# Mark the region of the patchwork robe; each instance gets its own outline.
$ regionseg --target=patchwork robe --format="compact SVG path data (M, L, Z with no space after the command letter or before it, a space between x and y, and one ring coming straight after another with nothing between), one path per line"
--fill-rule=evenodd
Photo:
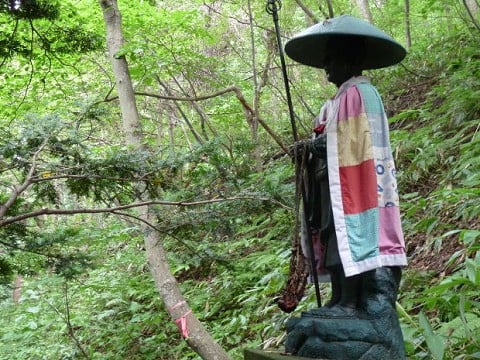
M390 145L388 122L380 95L365 76L351 78L341 86L333 99L327 101L315 121L315 132L327 134L327 152L328 176L334 224L340 259L346 276L348 277L384 266L403 266L407 264L403 234L400 220L399 203L394 162Z

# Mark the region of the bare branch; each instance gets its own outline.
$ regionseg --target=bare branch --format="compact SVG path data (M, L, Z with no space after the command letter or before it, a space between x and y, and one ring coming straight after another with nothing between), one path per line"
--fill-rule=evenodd
M112 213L123 210L153 205L172 206L195 206L211 204L229 201L248 200L268 201L276 204L286 209L290 209L290 207L280 202L270 198L262 197L258 197L251 195L253 196L240 196L194 201L180 201L176 202L166 201L151 201L139 202L120 206L105 208L64 209L55 209L45 208L23 214L0 220L0 227L30 218L37 217L41 215L71 215L85 213L83 214L108 213Z
M174 103L177 109L187 125L195 138L200 145L204 144L204 141L195 129L183 110L179 104L174 99ZM165 91L169 94L171 93L169 88L168 87L159 77L160 76L156 76L157 82L163 87Z
M72 326L70 312L70 308L68 296L68 282L65 278L64 286L65 308L65 314L64 319L66 323L68 330L68 334L72 339L83 355L86 359L90 359L89 355L87 353L83 347L81 343L75 334L74 327Z
M136 216L128 213L115 211L113 214L118 215L122 217L126 217L131 218L143 223L154 230L165 235L170 237L176 241L184 246L190 252L192 256L197 256L201 259L211 259L212 257L210 254L205 251L204 250L204 254L199 253L198 249L196 249L191 246L185 241L179 237L176 236L169 232L163 230L153 224L145 219L141 218L140 216ZM229 263L223 260L215 259L220 262L224 265L228 267Z
M34 177L31 179L31 183L38 183L55 180L62 179L99 179L116 181L120 182L124 182L141 181L145 180L145 176L138 178L133 179L129 178L107 177L98 175L90 174L81 175L69 174L61 174L63 175L58 175L39 177Z
M319 20L315 15L303 2L299 0L295 0L295 1L297 4L304 12L310 19L313 23L318 23L319 21Z
M240 89L236 86L233 85L226 88L217 92L210 94L193 97L180 97L168 96L150 93L140 92L135 92L135 95L151 97L161 99L177 101L186 101L190 102L201 101L213 98L219 96L223 95L229 92L234 92L237 98L240 102L244 110L247 119L251 119L254 114L254 111L250 105L249 105ZM277 143L282 149L286 153L288 153L288 150L281 140L266 123L266 122L259 117L258 116L257 120L267 132ZM113 101L118 99L118 97L114 97L110 98L104 100L106 101Z
M242 25L249 25L249 22L238 19L232 16L228 16L217 10L215 8L208 4L204 1L203 4L206 7L212 12L217 14L225 18L231 19L232 20ZM265 31L269 32L273 31L270 28L255 24L255 27Z
M235 86L231 86L226 88L215 93L204 95L197 96L193 97L180 97L168 96L156 94L140 92L135 92L135 95L145 96L168 100L183 101L191 102L194 101L201 101L210 99L225 94L229 92L235 92L240 90Z

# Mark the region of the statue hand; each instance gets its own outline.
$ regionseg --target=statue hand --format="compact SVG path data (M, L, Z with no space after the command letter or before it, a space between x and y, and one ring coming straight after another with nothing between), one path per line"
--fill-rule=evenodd
M315 139L311 140L309 149L311 153L320 158L325 159L326 159L327 150L326 147L327 147L326 134L319 134Z
M305 139L307 140L301 140L296 142L292 145L289 146L289 154L292 159L296 159L294 158L301 159L305 155L303 154L308 154L310 150L310 146L311 140L309 139Z

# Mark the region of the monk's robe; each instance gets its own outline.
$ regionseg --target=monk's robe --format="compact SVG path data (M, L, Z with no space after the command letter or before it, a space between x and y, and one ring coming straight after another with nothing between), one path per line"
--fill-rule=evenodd
M347 277L385 266L403 266L407 264L404 241L400 218L395 166L390 145L388 121L381 98L376 89L365 76L353 78L342 84L334 98L326 102L315 122L315 128L327 134L327 151L328 177L335 230L339 254L343 268Z

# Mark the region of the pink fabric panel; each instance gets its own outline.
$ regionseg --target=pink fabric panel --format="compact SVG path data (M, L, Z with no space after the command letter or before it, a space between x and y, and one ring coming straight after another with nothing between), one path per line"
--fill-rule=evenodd
M362 102L361 96L358 90L355 86L352 86L345 91L340 98L339 109L338 122L347 120L353 117L358 117L360 114L365 113Z
M403 234L401 226L399 207L395 206L390 207L379 207L380 225L380 254L405 254L405 248Z

